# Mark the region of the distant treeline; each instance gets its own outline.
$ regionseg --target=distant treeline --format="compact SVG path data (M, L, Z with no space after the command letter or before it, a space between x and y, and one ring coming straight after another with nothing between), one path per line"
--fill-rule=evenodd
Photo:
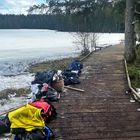
M68 5L61 3L51 3L50 7L52 11L50 14L50 12L42 15L35 15L31 14L26 16L24 15L0 15L0 29L17 29L21 28L26 29L50 29L64 31L78 31L99 32L124 32L124 3L120 1L121 2L114 3L116 4L106 1L108 0L104 0L103 4L100 0L100 3L95 2L95 0L93 4L93 0L87 0L89 1L85 1L85 3L79 4L79 7L75 7L78 5L75 3L68 3ZM66 6L65 9L65 13L63 9L63 13L62 10L61 12L62 6L64 10L64 6Z

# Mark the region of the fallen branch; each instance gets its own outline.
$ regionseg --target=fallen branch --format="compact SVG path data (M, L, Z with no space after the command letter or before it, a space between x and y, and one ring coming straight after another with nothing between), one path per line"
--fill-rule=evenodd
M140 14L139 10L138 12L137 9L136 4L135 7L134 13L138 14L139 16Z
M93 51L87 54L87 55L80 59L80 61L83 61L84 60L93 53Z
M124 60L126 73L128 85L134 96L136 100L140 102L140 94L135 91L131 84L131 83L128 71L127 64L126 60Z
M82 92L86 91L82 89L81 89L68 86L64 86L64 88L65 88L77 91Z

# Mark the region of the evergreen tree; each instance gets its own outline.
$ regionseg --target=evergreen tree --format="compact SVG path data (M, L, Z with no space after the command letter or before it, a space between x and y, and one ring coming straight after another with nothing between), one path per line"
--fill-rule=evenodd
M126 9L125 24L125 57L127 61L128 62L132 62L134 61L136 57L135 50L135 44L134 29L134 23L133 25L134 19L134 0L126 0Z
M34 5L28 9L29 15L26 16L22 15L0 15L0 28L36 28L51 29L63 31L75 31L96 32L124 32L124 11L125 7L123 7L122 1L125 1L123 0L113 3L115 2L108 0L49 0L47 4L35 5ZM40 15L35 15L32 13L36 13L37 10Z

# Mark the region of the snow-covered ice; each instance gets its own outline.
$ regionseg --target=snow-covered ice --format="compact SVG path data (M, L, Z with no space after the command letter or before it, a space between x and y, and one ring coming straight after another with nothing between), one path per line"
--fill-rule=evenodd
M0 90L8 89L9 88L24 88L22 87L26 88L25 87L29 88L30 86L31 81L33 81L34 77L34 75L32 74L22 74L24 75L10 76L0 76Z

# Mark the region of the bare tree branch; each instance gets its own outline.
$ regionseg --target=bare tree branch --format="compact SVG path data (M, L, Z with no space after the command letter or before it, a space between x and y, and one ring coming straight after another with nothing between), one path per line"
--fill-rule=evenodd
M140 15L140 14L139 10L138 12L136 6L135 4L135 10L134 11L135 13Z

